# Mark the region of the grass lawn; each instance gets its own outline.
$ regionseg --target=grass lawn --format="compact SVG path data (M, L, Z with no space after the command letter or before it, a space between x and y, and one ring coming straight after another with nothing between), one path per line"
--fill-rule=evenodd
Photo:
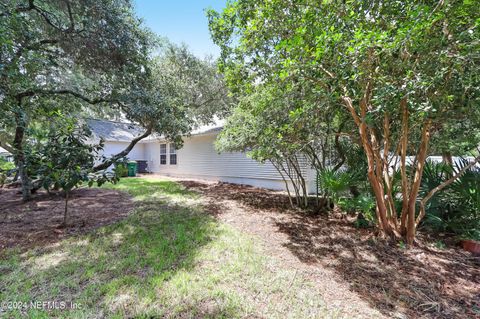
M78 309L58 310L32 309L4 309L0 316L18 318L28 316L32 318L65 317L71 318L116 317L129 317L236 318L245 317L292 318L335 317L336 314L327 312L320 293L304 278L293 270L282 268L278 261L265 255L262 245L252 238L217 220L204 211L200 203L200 195L188 191L175 182L148 179L128 178L115 185L106 186L131 193L135 201L135 212L121 222L99 229L87 235L69 238L57 244L21 253L12 249L8 254L8 258L0 261L0 302L63 301L76 303Z

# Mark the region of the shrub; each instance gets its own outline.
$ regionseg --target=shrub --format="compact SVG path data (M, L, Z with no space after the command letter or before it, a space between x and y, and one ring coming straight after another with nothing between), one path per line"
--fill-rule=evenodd
M14 163L6 161L5 159L1 158L0 159L0 171L6 171L13 170L15 167Z
M128 169L126 164L122 162L123 163L117 163L115 166L115 167L114 171L117 178L123 177L127 177L128 175Z
M363 193L358 196L353 198L345 197L340 199L338 203L339 207L343 210L349 212L354 212L359 213L355 224L358 227L366 227L370 226L375 225L376 221L375 208L376 204L375 200L371 194L367 193Z
M0 187L2 187L5 183L6 182L8 177L13 174L15 167L14 163L6 161L5 159L1 158L0 159Z
M319 170L317 174L317 183L318 189L322 192L324 196L333 200L333 202L337 204L342 195L344 195L349 189L351 185L353 185L354 181L351 174L345 171L336 171L329 168L324 168L326 169Z
M462 237L470 238L480 240L480 169L473 167L467 171L452 184L433 196L426 206L426 217L424 220L423 225L435 231L446 231L454 233ZM441 163L427 162L422 180L422 188L420 196L424 195L447 179L453 174L460 170L468 164L466 160L461 160L452 167Z

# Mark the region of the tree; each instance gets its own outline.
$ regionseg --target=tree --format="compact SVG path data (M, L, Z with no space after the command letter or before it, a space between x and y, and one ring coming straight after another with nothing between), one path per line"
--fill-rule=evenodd
M165 40L163 44L158 51L158 55L149 60L148 67L149 71L142 80L132 84L130 89L122 98L121 106L119 114L132 122L145 128L145 132L136 138L121 152L113 156L95 167L96 172L107 168L118 159L127 155L139 141L154 133L165 136L180 147L182 143L182 136L189 134L193 128L199 125L211 123L215 117L224 117L230 110L232 99L228 96L222 75L218 74L216 64L209 60L203 60L196 57L184 46L177 46Z
M145 67L152 41L150 33L141 27L140 20L134 16L132 3L128 0L112 1L85 0L81 1L59 0L51 1L37 0L19 1L9 0L0 4L0 61L0 110L3 115L0 121L0 144L14 154L16 163L22 182L24 199L29 199L31 186L25 165L24 147L26 130L38 112L45 113L59 106L59 98L66 99L60 107L65 111L77 110L86 104L99 105L109 102L117 103L117 96L124 92L131 82L139 80L146 71Z
M308 192L305 173L302 169L305 163L321 171L326 166L334 166L336 171L343 162L338 148L338 136L336 132L340 126L342 119L334 112L326 112L300 88L296 86L276 84L270 85L258 85L239 99L239 103L228 120L226 127L220 134L216 142L218 151L241 151L246 152L254 159L261 162L270 161L284 179L288 193L292 190L298 205L305 208L308 204ZM327 162L327 158L335 158L335 160ZM312 118L312 114L318 115Z
M418 198L420 183L432 136L448 139L451 146L464 138L451 134L453 122L468 121L473 132L465 132L472 144L476 144L480 125L479 89L480 85L478 52L480 48L478 16L480 8L472 1L433 1L411 2L385 1L349 2L325 1L263 1L241 0L229 4L222 13L209 11L210 28L215 42L222 48L220 68L237 92L247 93L259 83L293 82L308 89L327 106L335 106L348 115L357 132L352 141L360 143L364 150L368 165L368 178L375 196L378 226L383 233L392 237L406 236L408 245L413 244L416 230L423 216L418 213ZM397 212L392 167L399 165L401 173L401 210ZM415 157L411 172L407 172L409 154Z
M14 154L22 184L24 199L28 199L33 188L26 164L24 149L29 142L28 128L36 122L48 121L48 114L57 111L74 116L84 113L92 115L112 115L129 120L145 128L145 133L136 138L122 151L96 166L94 171L102 171L130 152L137 142L153 133L163 134L174 140L180 141L180 135L188 133L197 122L211 121L213 112L222 113L225 109L227 99L222 79L212 62L196 58L184 47L177 47L165 41L160 41L141 25L140 20L134 16L131 1L80 1L60 0L52 1L30 0L26 2L11 1L0 7L2 37L1 58L5 62L0 70L0 109L5 116L0 121L0 144ZM160 56L152 58L153 50L160 52Z
M99 186L106 182L117 182L117 177L113 174L94 174L92 170L94 162L100 158L99 153L103 148L103 143L97 144L92 144L87 141L92 137L90 129L84 124L82 125L74 119L57 112L51 114L51 118L54 120L45 127L38 127L32 135L36 137L35 142L29 145L26 154L26 160L32 165L28 165L30 176L34 176L37 180L39 185L49 191L52 189L64 191L65 203L63 226L67 227L69 222L68 207L69 197L72 190L85 182L89 187L95 183Z

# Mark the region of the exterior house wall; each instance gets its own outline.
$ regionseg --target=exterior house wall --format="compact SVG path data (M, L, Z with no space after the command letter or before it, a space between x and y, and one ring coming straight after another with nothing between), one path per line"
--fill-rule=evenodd
M279 190L285 190L285 185L281 176L271 163L260 163L247 157L245 153L237 152L227 152L218 154L214 147L214 142L217 134L196 135L185 139L183 147L177 151L177 165L171 165L169 161L169 147L167 147L167 165L160 165L160 144L165 142L153 142L145 144L145 157L149 164L149 168L153 172L172 176L198 178L210 180L217 180L221 181ZM307 166L305 161L301 161L303 174L307 179L310 193L315 191L315 175Z
M118 142L106 141L105 144L103 155L107 157L109 157L118 153L125 149L129 144L129 142ZM134 160L145 160L145 144L141 143L137 143L127 156L129 159Z
M105 141L104 147L102 155L108 158L122 151L130 144L129 142L111 141ZM128 159L133 160L146 160L145 153L146 148L144 143L137 143L127 156ZM114 168L111 165L106 171L110 171ZM98 143L98 141L93 141L94 143ZM97 161L96 165L97 164L101 161Z

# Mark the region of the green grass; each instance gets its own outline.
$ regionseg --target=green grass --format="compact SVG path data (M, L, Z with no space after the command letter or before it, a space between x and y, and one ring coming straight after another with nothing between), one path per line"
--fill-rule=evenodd
M29 251L22 254L12 250L7 260L0 260L0 301L20 302L41 301L70 301L81 305L81 309L67 310L10 310L0 316L19 318L27 316L34 318L58 317L63 318L88 318L97 317L118 318L129 317L236 318L256 316L274 318L299 318L328 317L336 315L326 311L320 294L308 281L293 270L283 267L277 260L267 257L263 247L252 238L216 220L204 212L198 201L200 196L186 190L179 184L167 181L127 178L116 185L107 187L126 191L134 196L136 209L134 213L123 221L100 229L90 234L64 240L58 244Z

